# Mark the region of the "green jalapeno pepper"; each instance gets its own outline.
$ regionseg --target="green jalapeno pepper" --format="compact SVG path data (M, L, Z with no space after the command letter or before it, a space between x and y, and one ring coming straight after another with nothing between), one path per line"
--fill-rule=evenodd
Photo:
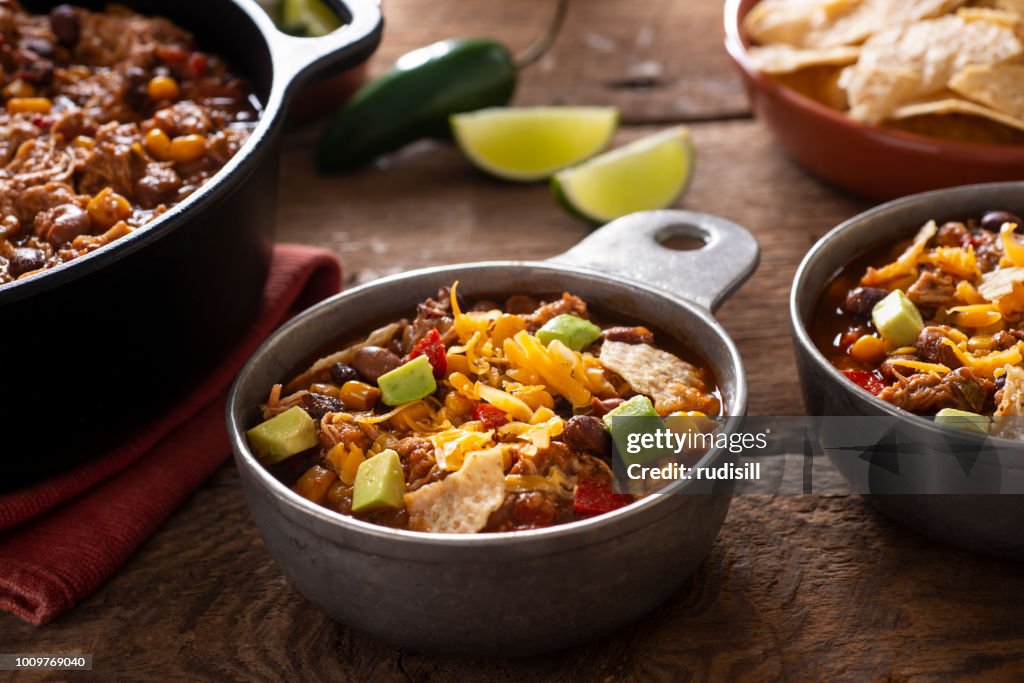
M449 118L452 114L508 104L515 90L518 70L540 58L554 40L564 17L567 0L559 0L556 14L545 36L516 60L507 48L496 41L478 38L445 40L403 55L389 71L362 87L338 113L327 128L318 150L317 164L322 171L338 171L357 167L420 138L449 136Z

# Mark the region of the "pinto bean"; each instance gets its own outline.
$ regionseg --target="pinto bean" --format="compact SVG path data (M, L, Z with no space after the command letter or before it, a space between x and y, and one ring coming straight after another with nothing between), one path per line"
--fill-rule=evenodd
M584 415L575 415L566 422L563 433L563 437L565 444L574 450L592 453L604 457L611 457L611 438L601 421L596 417Z
M45 235L45 239L52 244L58 245L69 242L79 235L90 233L92 226L92 220L87 211L76 204L69 203L59 205L36 216L36 228L37 234Z
M356 352L353 358L352 365L362 378L368 382L375 384L380 377L390 371L395 369L401 365L401 359L398 355L387 349L377 346L369 345L363 347Z
M524 295L513 295L506 300L504 309L506 313L521 315L533 313L538 308L538 302L531 297Z
M41 250L25 247L21 247L14 249L9 261L8 269L13 276L17 277L25 273L42 268L45 263L45 256Z
M888 295L888 291L884 289L875 287L857 287L848 293L844 303L844 308L848 313L866 318L870 318L872 310L876 304Z
M602 400L594 398L591 403L593 414L598 417L601 417L620 405L625 401L621 398L613 398Z

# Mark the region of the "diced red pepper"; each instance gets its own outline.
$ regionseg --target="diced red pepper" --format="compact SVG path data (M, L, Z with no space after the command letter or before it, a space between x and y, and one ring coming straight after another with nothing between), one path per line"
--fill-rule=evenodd
M492 405L482 403L476 407L473 414L474 419L481 422L486 431L496 429L508 423L509 419L504 411Z
M633 501L632 495L624 494L618 494L613 491L611 482L591 477L579 479L576 487L574 499L574 508L577 513L583 515L593 515L602 514L625 506Z
M887 386L885 383L876 373L862 370L844 370L843 373L847 378L862 388L876 396Z
M429 331L413 348L408 355L407 360L411 360L421 355L426 355L433 369L434 378L439 379L444 377L447 371L447 359L445 346L439 332L435 328Z
M154 53L156 57L166 64L174 64L183 62L189 57L189 52L183 46L162 44L154 47Z
M201 78L207 74L208 58L206 54L197 51L190 54L187 63L189 73L192 78Z

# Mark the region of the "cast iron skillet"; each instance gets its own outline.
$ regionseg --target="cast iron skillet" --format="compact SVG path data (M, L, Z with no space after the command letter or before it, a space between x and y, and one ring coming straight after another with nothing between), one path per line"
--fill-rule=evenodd
M0 488L9 488L61 470L119 442L191 386L226 353L255 318L269 265L276 207L278 143L288 102L302 84L327 71L350 67L368 58L380 39L381 15L373 0L343 0L334 6L348 23L325 38L297 39L278 32L266 14L252 0L137 0L124 3L143 14L162 14L195 33L202 48L227 58L233 67L249 78L264 111L256 129L239 153L198 191L157 220L106 247L41 275L0 288L0 410L3 432L0 449ZM54 3L27 2L28 9L44 13ZM96 10L104 3L81 2Z
M878 453L879 458L837 457L830 451L833 461L857 491L871 491L870 501L887 516L935 539L966 549L1014 559L1024 559L1024 496L1007 493L1024 491L1024 444L997 439L984 440L962 430L938 426L931 421L903 411L857 387L837 371L813 343L806 324L823 289L840 268L867 249L907 237L927 221L963 220L993 209L1024 213L1024 182L964 186L910 196L880 206L847 220L823 237L805 257L796 274L791 292L790 309L798 368L808 412L813 415L887 417L897 420L858 421L860 443L869 444L885 438L898 445L896 452ZM835 421L834 434L823 434L823 438L848 447L853 441L840 421Z
M273 383L278 382L319 348L342 335L356 335L387 316L406 316L420 300L458 279L461 292L485 295L575 293L602 312L653 325L701 355L717 377L726 414L739 417L746 411L747 389L741 360L733 342L709 313L750 275L759 259L757 242L745 229L722 219L678 210L636 214L603 227L565 254L545 262L486 262L432 268L390 277L347 291L306 311L272 336L243 368L229 398L227 415L230 439L252 514L269 550L297 590L337 620L381 638L422 651L517 656L561 648L596 637L644 615L673 592L698 565L717 537L730 503L731 487L711 488L707 480L673 483L674 494L654 495L607 515L546 529L470 535L419 533L385 528L333 513L295 494L260 465L249 450L243 432L259 421L258 408ZM704 239L704 249L687 252L669 251L658 243L679 234ZM716 450L705 457L704 464L717 463L729 455Z

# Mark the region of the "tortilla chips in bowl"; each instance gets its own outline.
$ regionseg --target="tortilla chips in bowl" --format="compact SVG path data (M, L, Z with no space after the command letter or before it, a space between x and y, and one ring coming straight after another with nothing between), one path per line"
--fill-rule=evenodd
M1024 0L726 0L726 47L741 71L757 115L767 123L787 153L812 172L837 185L874 199L887 199L926 190L980 182L1020 179L1024 174Z

